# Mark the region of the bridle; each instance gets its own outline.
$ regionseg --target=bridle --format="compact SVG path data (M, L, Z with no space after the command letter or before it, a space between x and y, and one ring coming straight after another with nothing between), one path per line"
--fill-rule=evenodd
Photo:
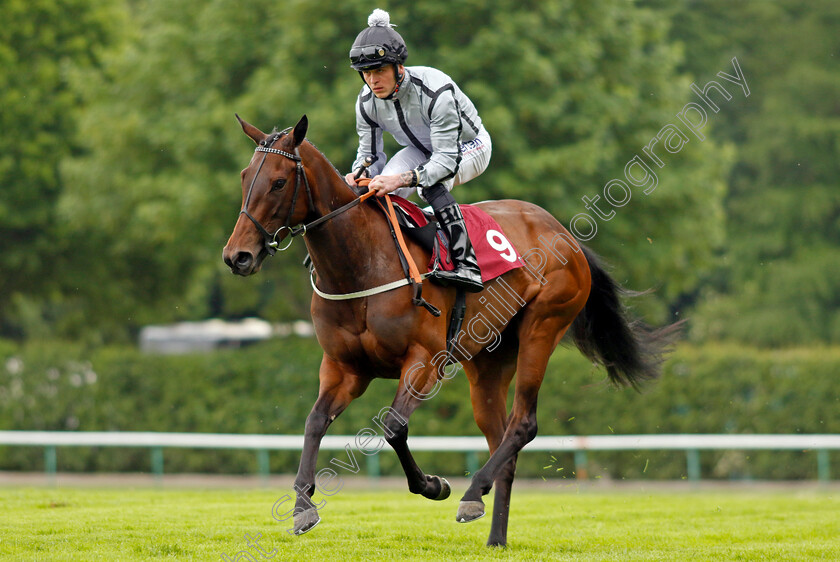
M264 155L250 184L240 215L245 215L255 226L262 236L265 249L272 256L278 251L284 251L290 246L295 236L300 235L305 235L307 231L312 229L357 205L375 193L374 191L368 191L350 202L315 220L297 227L292 227L291 223L294 213L301 185L305 186L310 211L314 211L315 208L311 189L302 164L299 147L295 147L295 154L271 147L281 136L290 129L286 130L275 134L255 148L255 152L262 152ZM268 153L281 155L296 162L295 184L291 207L283 225L272 234L257 220L252 216L248 210L253 188L267 156ZM289 242L280 249L277 237L285 228L289 233Z
M265 250L272 256L278 251L283 251L291 245L294 236L301 235L364 201L375 194L376 190L369 190L346 204L309 223L293 228L291 224L301 184L305 186L311 213L315 210L311 189L302 164L299 146L295 146L295 154L271 147L288 129L263 140L254 151L265 153L250 184L240 215L244 214L252 222L263 237ZM284 224L272 234L249 213L248 208L254 186L269 153L283 156L295 162L296 168L295 186L290 209ZM435 316L439 316L442 312L422 298L422 279L430 274L420 275L399 232L399 226L390 200L386 194L384 207L390 216L389 223L391 231L400 253L400 260L407 277L399 281L390 283L364 291L339 295L326 294L317 289L312 278L313 288L320 296L329 300L342 300L358 298L392 290L410 284L414 293L412 303L418 306L422 306ZM277 237L285 228L289 231L289 243L280 249ZM366 166L370 165L375 159L370 157L366 162Z
M301 184L305 186L310 210L314 210L314 203L308 180L303 167L299 151L299 147L295 147L295 154L270 147L287 131L283 131L274 135L256 147L255 151L264 153L256 172L249 187L240 215L244 214L252 222L263 237L264 246L269 255L274 255L278 250L282 251L288 248L292 241L293 236L306 232L307 225L303 225L302 229L292 229L291 225ZM253 188L265 161L267 153L278 154L296 162L295 185L290 210L283 225L271 235L264 226L249 213L248 208ZM290 236L289 242L284 248L279 248L278 234L285 229L289 230Z

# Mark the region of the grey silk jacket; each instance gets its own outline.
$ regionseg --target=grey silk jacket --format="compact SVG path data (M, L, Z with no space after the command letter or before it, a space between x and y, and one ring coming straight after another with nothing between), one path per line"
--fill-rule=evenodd
M412 66L405 69L406 73L399 90L392 98L384 100L375 97L368 86L364 85L358 97L356 107L356 125L359 138L357 157L351 169L358 170L367 155L375 155L379 158L370 168L371 177L381 172L387 160L383 145L382 132L387 130L401 146L412 146L420 150L429 159L417 169L419 186L428 186L452 177L457 173L461 158L460 145L474 139L482 129L482 122L474 105L449 76L438 70L430 67Z

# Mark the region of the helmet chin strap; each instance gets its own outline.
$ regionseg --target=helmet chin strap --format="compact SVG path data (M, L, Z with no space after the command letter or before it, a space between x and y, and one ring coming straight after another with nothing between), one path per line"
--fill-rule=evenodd
M393 98L400 90L401 84L404 78L404 73L398 75L398 65L393 63L393 67L396 85L394 91L388 96L383 99L389 100Z

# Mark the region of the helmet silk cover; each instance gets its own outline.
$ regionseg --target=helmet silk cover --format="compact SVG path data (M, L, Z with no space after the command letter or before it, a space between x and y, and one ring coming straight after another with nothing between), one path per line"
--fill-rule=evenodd
M375 9L368 19L368 27L358 34L352 46L349 54L352 68L358 71L373 70L387 64L403 64L407 57L407 49L404 41L400 35L394 30L388 13L380 9Z

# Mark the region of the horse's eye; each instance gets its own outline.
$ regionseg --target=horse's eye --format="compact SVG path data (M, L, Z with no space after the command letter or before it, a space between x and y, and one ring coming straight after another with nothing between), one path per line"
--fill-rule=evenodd
M284 178L279 178L273 182L271 186L271 191L277 191L283 188L286 183L286 179Z

